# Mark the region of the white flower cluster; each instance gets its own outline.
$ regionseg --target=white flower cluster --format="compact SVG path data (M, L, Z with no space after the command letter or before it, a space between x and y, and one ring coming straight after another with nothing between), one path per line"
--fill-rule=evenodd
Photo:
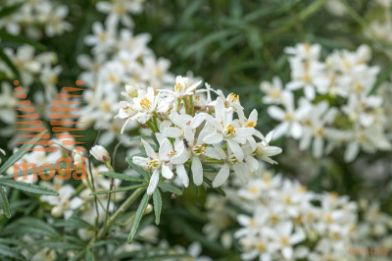
M79 125L85 127L94 124L94 128L105 131L98 142L105 145L110 143L120 131L120 121L113 119L119 107L121 89L126 84L142 88L145 86L151 86L155 88L163 88L165 84L173 82L173 77L167 72L169 65L169 61L161 58L157 59L152 51L147 45L150 38L148 34L134 35L129 26L132 24L128 14L139 12L142 8L140 0L118 0L110 2L99 2L97 5L98 10L108 14L105 23L95 22L93 25L93 35L90 35L85 38L85 43L92 48L92 57L85 55L78 56L78 61L81 67L85 70L79 77L90 89L84 92L84 99L86 102L86 106L82 108ZM124 28L123 25L128 26Z
M142 140L147 157L134 156L132 161L152 173L147 193L152 194L157 187L160 177L170 180L177 176L179 184L185 187L189 186L188 168L192 172L194 185L201 186L205 176L203 165L208 164L217 167L217 173L212 182L212 187L218 187L225 183L231 171L235 172L239 175L245 175L259 167L259 159L272 163L275 162L269 157L281 153L281 148L268 145L272 135L269 134L265 137L255 128L257 124L257 111L253 110L248 119L245 115L243 108L240 103L238 95L232 93L225 97L222 92L211 89L209 85L201 89L197 89L202 82L194 82L188 78L177 76L174 88L157 90L151 87L144 89L133 88L128 85L124 94L128 100L122 102L118 117L126 120L123 130L129 122L136 122L151 129L159 147L157 152L147 141ZM211 97L216 94L216 98Z
M97 200L97 207L92 191L109 191L111 187L111 181L98 173L107 172L110 170L104 165L93 166L89 167L89 163L86 157L86 152L83 147L75 146L73 137L66 133L64 133L56 139L52 139L52 148L58 149L51 151L46 147L38 145L32 148L32 151L27 153L10 168L8 170L8 175L13 175L17 172L19 182L38 183L58 192L59 196L52 196L44 195L40 197L42 201L47 203L50 207L52 216L57 218L64 217L66 220L77 212L82 219L93 225L97 217L99 222L102 222L105 217L106 208L108 203L108 195L103 193L96 196ZM124 193L117 193L112 196L112 200L109 206L109 213L115 209L114 203L122 199ZM82 184L77 190L68 182L72 179L81 180ZM46 176L51 170L54 174L47 181L43 180L42 171L44 167ZM79 232L81 237L88 238L91 236L91 231L81 230ZM119 187L121 180L115 180L112 189Z
M47 0L21 1L9 0L5 0L5 3L2 3L2 6L11 6L18 3L22 3L22 5L12 14L0 20L0 28L5 28L10 33L16 35L20 35L24 33L33 38L41 38L43 34L42 31L43 28L45 34L50 37L61 34L66 31L71 29L71 25L65 21L65 19L68 13L68 8L64 5L57 4L55 1Z
M378 202L370 202L366 200L361 200L359 204L361 220L355 231L355 243L352 251L355 256L369 259L373 257L377 256L378 260L390 260L390 256L392 253L392 217L385 213L381 212L380 207Z
M272 83L262 82L260 88L265 94L263 102L270 105L268 109L269 116L281 122L275 129L275 139L285 135L300 140L300 148L304 150L312 146L313 155L318 158L342 144L346 144L345 161L351 161L356 157L361 149L367 152L372 153L378 150L391 150L391 144L385 136L385 128L386 116L382 108L383 98L372 93L372 89L375 83L380 68L367 65L371 57L370 49L366 46L360 46L354 53L346 50L332 52L324 61L320 60L321 47L317 45L311 45L306 43L285 49L290 58L291 80L284 86L278 77L274 79Z
M238 214L238 221L241 226L234 235L239 241L243 251L242 258L246 260L252 260L256 258L264 260L341 260L350 254L350 247L353 240L354 230L357 220L357 207L355 203L349 201L347 197L340 197L335 194L318 194L308 191L300 184L278 175L273 176L268 172L264 172L262 178L252 179L238 191L239 196L244 199L242 206L247 214Z
M58 76L61 71L61 66L55 65L57 62L57 57L55 53L49 52L45 52L37 54L32 46L27 45L23 45L14 50L10 48L6 48L5 52L17 68L21 76L22 83L24 87L28 87L35 81L41 82L48 90L48 92L53 93L55 87L58 82ZM8 78L13 79L15 76L11 70L4 62L0 61L0 70L6 74Z

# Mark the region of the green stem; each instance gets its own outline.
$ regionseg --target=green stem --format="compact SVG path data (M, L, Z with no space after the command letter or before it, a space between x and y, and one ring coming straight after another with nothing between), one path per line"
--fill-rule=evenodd
M135 190L129 198L125 201L122 204L116 211L108 220L104 227L100 230L98 234L97 239L101 238L107 233L111 226L112 226L119 216L121 214L125 212L139 197L144 191L146 189L142 188L138 188L140 189Z

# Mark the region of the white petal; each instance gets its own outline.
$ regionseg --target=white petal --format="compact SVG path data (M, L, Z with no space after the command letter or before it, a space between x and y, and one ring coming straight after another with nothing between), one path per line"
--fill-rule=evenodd
M292 122L291 129L291 134L293 138L297 139L301 137L302 133L302 128L300 124L296 122L294 122L293 124Z
M217 174L214 180L213 181L212 186L215 188L220 186L224 184L228 178L230 173L230 169L228 165L226 164L224 164Z
M163 133L164 136L172 138L177 138L183 135L183 131L180 129L176 127L168 127L164 129L162 133Z
M359 149L359 144L355 142L351 142L347 147L345 153L345 161L348 162L352 161L358 155Z
M209 144L215 144L219 143L223 140L223 136L220 134L216 132L214 132L206 136L203 140L204 143Z
M154 150L149 143L148 143L143 139L141 139L142 142L146 152L147 156L151 158L157 158L157 155Z
M281 108L274 106L268 108L268 114L273 118L278 120L282 120L284 117L285 113Z
M319 138L317 138L314 140L313 149L313 154L316 158L320 158L322 155L323 154L324 140Z
M188 187L189 185L189 180L188 175L185 169L184 165L177 165L176 168L176 172L184 187Z
M195 185L200 186L203 182L203 167L201 162L199 158L197 157L193 157L191 166L193 177L193 181Z
M162 176L166 178L167 179L172 179L174 175L174 174L170 168L166 165L162 165Z
M147 158L142 157L138 156L134 156L132 159L133 163L139 166L141 166L145 168L147 165L147 163L149 159Z
M147 193L148 195L152 195L156 189L158 185L159 181L159 170L157 169L156 171L155 169L150 179L150 181L147 189Z
M230 140L227 141L227 142L230 149L234 154L238 161L243 161L244 155L242 149L239 144Z
M169 140L164 138L160 145L159 152L159 158L162 160L169 160L169 154L173 148Z

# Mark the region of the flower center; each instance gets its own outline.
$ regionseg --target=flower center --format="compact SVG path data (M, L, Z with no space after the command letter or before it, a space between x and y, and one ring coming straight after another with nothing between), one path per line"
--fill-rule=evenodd
M104 101L101 103L101 107L104 112L110 112L111 110L110 104L106 101Z
M274 99L279 99L281 96L281 91L278 89L273 89L269 92L269 96Z
M101 43L106 42L107 38L108 38L106 33L105 32L101 32L100 34L99 32L98 38Z
M197 155L202 155L205 153L207 146L205 144L201 144L199 145L195 145L192 150L193 150L193 153Z
M228 124L226 127L225 132L227 136L234 136L236 132L236 131L235 127L231 124Z
M245 125L245 127L252 128L254 128L256 125L255 121L249 120L248 120Z
M325 133L324 129L321 127L320 127L316 129L315 132L315 136L320 138L324 137Z
M283 236L282 235L281 240L282 245L286 246L290 245L289 239L288 236Z
M284 116L284 121L289 122L293 121L294 118L292 113L287 112Z
M227 100L231 102L238 102L240 98L239 95L238 95L234 93L230 93L227 97Z
M175 91L180 93L184 91L185 89L185 85L182 83L177 82L175 85Z
M262 242L258 242L255 247L256 247L256 249L260 252L264 252L266 249L266 245Z
M148 161L147 165L147 169L152 170L158 168L159 166L160 165L158 160L156 159L150 159L152 160Z
M144 98L140 100L140 104L141 108L145 110L149 110L151 107L151 103L149 99L148 98Z

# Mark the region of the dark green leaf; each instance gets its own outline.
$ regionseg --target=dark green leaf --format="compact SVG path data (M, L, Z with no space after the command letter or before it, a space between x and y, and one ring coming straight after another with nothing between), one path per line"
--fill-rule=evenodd
M0 231L1 234L8 235L14 235L12 236L21 235L39 235L51 237L57 237L58 235L57 231L51 227L51 226L40 220L35 218L28 217L24 217L17 220L6 227Z
M57 192L51 189L38 185L26 183L8 179L1 179L0 181L0 185L13 188L19 190L20 190L31 193L42 195L50 195L57 196L58 194Z
M139 226L141 220L143 216L149 200L149 197L146 192L142 199L135 214L134 222L133 222L131 230L128 237L128 242L132 242L135 236Z
M20 35L15 35L11 34L6 31L2 29L0 29L0 37L4 42L8 42L21 45L30 45L34 47L36 49L40 51L45 51L47 48L43 45L35 41Z
M15 78L21 81L20 73L19 72L15 65L4 51L1 47L0 50L0 58L9 68L13 73Z
M0 186L0 202L2 206L4 213L7 218L10 218L11 216L11 212L10 207L5 190L6 189L2 186Z
M0 11L0 18L6 17L6 16L10 15L18 10L24 3L22 2L18 3L15 4L11 5L10 5L3 7Z
M143 184L138 184L136 185L129 186L123 187L121 187L117 189L111 190L99 191L91 193L93 195L107 194L112 193L123 192L136 189L143 186Z
M20 260L22 260L22 258L19 253L20 252L16 250L5 245L0 244L0 256L4 256L10 258L14 258Z
M64 227L74 229L90 229L92 228L91 224L88 223L82 219L78 217L72 216L66 220L62 220L55 223L54 225L60 227Z
M104 176L116 179L120 179L126 181L136 182L140 182L143 181L142 179L123 174L112 172L101 172L100 174L104 175Z
M160 222L160 218L162 209L162 199L161 194L159 190L160 189L156 189L154 193L153 194L153 201L155 217L155 222L158 226Z
M86 252L85 259L87 261L94 261L95 259L94 255L93 254L89 248Z
M170 183L162 182L164 183L160 183L159 186L162 190L162 191L166 192L170 192L175 194L178 195L182 195L183 191L179 188Z

